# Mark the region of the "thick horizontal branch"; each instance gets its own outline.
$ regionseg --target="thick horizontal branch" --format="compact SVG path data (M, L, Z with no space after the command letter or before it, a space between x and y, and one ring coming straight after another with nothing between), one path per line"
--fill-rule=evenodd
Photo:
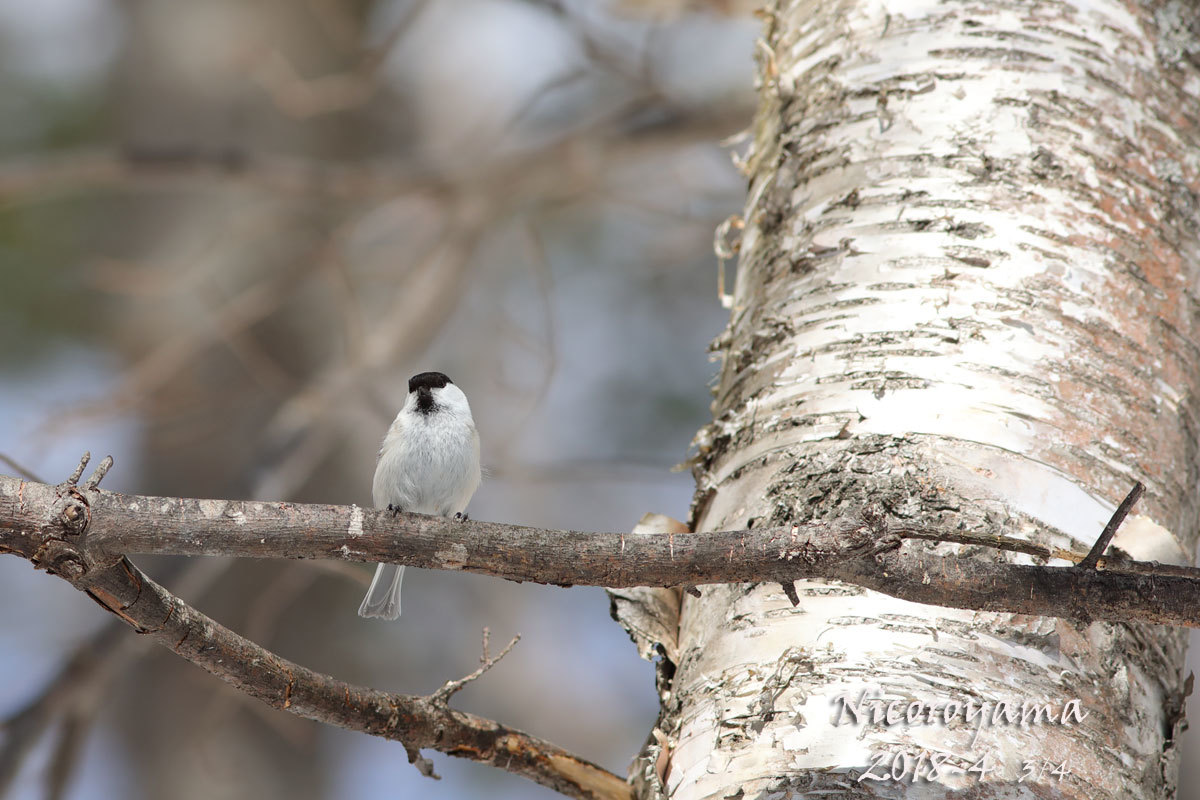
M446 701L459 681L428 697L404 696L347 684L282 658L214 622L155 584L125 557L134 553L387 561L444 570L463 570L523 581L617 587L668 586L751 581L791 582L803 578L839 579L915 602L989 611L1200 626L1200 571L1175 568L1172 574L1148 574L1154 565L1124 564L1140 573L1083 567L1030 566L969 556L937 555L915 539L940 539L1032 553L1032 545L975 534L889 527L881 516L848 523L725 532L644 534L570 532L379 511L357 507L151 497L105 492L97 487L111 463L108 459L82 484L83 463L66 483L54 486L0 475L0 551L19 555L72 583L136 630L247 693L279 709L325 723L401 741L411 760L428 775L433 768L418 752L425 747L491 764L578 798L629 798L631 789L619 777L556 746L494 722L450 709Z
M110 510L123 507L137 516L139 508L152 517L167 499L114 495L95 488L107 467L107 460L85 484L78 484L79 474L57 487L0 477L0 551L20 555L65 579L138 632L268 705L313 720L402 742L410 760L424 773L432 776L432 766L418 751L427 748L495 766L538 782L567 796L584 800L629 800L632 791L623 779L554 745L487 719L449 708L447 700L462 684L479 676L482 670L427 697L396 694L348 684L285 659L211 620L155 583L123 556L113 556L93 548L92 533L102 530L100 505ZM485 661L485 669L503 656Z
M847 524L813 524L756 530L648 535L562 531L380 511L360 507L151 497L90 490L86 506L78 492L59 497L61 488L0 476L0 548L32 557L43 542L47 520L59 517L87 518L86 533L77 544L55 540L61 558L102 563L127 554L224 555L266 558L341 559L366 562L384 561L434 569L467 571L514 580L562 585L669 586L758 581L785 582L808 578L843 580L911 601L960 608L1065 617L1080 620L1131 620L1200 627L1200 571L1173 569L1171 574L1150 574L1154 565L1137 565L1138 572L1023 565L968 556L931 555L909 539L962 538L958 532L887 528L885 520Z

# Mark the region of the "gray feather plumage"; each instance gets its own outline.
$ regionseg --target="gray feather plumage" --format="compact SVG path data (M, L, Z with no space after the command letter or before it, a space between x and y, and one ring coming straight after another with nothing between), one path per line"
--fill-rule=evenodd
M384 438L379 454L373 482L373 503L376 508L397 507L402 511L444 516L452 516L465 510L481 479L478 436L466 397L452 382L432 389L433 407L424 411L418 401L418 391L411 391ZM396 619L400 614L400 597L404 566L381 563L358 612L360 616Z

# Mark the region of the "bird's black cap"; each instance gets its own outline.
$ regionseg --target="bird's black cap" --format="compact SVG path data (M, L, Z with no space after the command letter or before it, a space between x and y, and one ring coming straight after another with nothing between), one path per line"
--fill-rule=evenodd
M437 388L441 388L453 382L444 373L438 372L425 372L414 375L410 378L408 384L408 389L410 393L417 391L422 388L427 388L431 390Z

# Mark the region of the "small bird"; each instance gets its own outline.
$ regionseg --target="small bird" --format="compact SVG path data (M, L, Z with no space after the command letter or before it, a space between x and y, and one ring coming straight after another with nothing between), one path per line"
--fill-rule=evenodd
M380 449L373 481L373 502L376 508L386 507L395 514L403 511L465 519L464 511L481 481L479 438L465 394L442 372L424 372L409 378L407 399L387 432ZM400 597L404 566L380 563L358 612L360 616L395 620L400 614Z

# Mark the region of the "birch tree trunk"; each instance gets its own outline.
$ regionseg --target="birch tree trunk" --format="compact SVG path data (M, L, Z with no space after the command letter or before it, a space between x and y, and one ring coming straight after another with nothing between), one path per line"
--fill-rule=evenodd
M723 358L712 425L700 434L694 529L713 530L847 517L873 504L896 517L1032 539L1085 552L1136 478L1150 490L1115 544L1140 558L1189 562L1197 534L1197 399L1200 386L1197 309L1200 75L1194 58L1196 14L1185 2L1048 0L1022 2L793 0L768 12L760 63L761 99L748 166L750 185L731 322L716 346ZM794 610L778 585L728 585L683 598L677 670L666 691L660 730L667 756L656 768L670 798L946 796L962 790L1014 797L1162 798L1174 791L1176 734L1182 729L1184 633L1166 628L953 611L903 602L848 585L807 582Z

